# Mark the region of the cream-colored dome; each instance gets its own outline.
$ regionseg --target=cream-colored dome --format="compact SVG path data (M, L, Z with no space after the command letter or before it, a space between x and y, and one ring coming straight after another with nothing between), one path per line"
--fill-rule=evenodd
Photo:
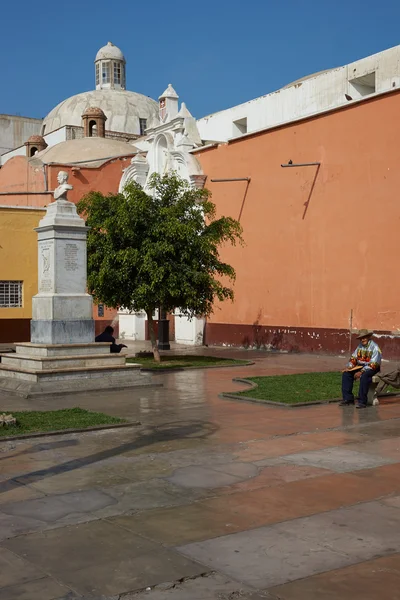
M102 60L120 60L125 62L125 58L121 50L111 42L108 42L106 46L102 47L97 53L95 61Z
M131 144L121 141L112 139L96 137L87 137L79 139L70 140L59 143L44 150L36 154L31 160L33 164L39 164L39 162L46 164L77 164L92 168L96 168L102 164L113 158L131 156L137 152L137 148Z
M61 102L45 117L43 123L42 136L64 126L82 126L82 115L87 108L94 106L99 107L107 117L106 129L110 131L141 135L139 119L147 119L148 122L158 115L158 102L144 95L134 92L123 90L101 89L82 93L71 97Z

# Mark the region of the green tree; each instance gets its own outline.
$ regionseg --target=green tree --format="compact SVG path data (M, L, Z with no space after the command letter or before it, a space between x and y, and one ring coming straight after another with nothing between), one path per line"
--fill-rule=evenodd
M212 312L214 299L222 300L233 299L233 290L227 285L235 279L235 268L220 260L219 247L225 243L242 243L242 231L240 223L230 217L215 218L215 206L210 200L209 190L192 188L188 183L174 173L161 176L154 174L150 182L151 194L146 193L138 184L129 183L122 194L104 196L98 192L91 192L78 203L78 210L85 218L90 229L88 235L88 288L96 302L115 308L124 307L132 311L144 310L147 315L152 348L155 360L160 360L154 328L153 313L158 306L169 313L178 307L190 318L197 315L207 316Z

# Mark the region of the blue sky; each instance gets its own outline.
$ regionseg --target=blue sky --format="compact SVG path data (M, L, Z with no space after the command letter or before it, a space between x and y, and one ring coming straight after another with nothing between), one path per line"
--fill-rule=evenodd
M150 2L99 0L70 0L66 2L20 0L2 3L0 14L2 70L0 81L0 112L42 118L59 102L74 94L95 88L93 60L98 49L110 40L122 49L127 60L127 88L157 99L170 81L195 117L200 117L268 93L310 73L345 64L396 45L400 43L400 2L396 0L228 0L204 0L198 1L154 0Z

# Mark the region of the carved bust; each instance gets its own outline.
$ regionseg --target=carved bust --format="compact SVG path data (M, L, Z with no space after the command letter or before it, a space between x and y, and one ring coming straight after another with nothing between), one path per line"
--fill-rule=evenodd
M56 201L61 200L68 201L67 196L68 191L73 189L73 187L67 183L68 177L68 173L65 171L60 171L58 174L57 179L60 185L55 189L54 194L54 198Z

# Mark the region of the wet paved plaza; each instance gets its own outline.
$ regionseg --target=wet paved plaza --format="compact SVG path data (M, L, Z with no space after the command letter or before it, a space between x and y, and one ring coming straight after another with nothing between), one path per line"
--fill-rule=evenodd
M164 600L303 600L313 598L352 600L400 600L400 400L386 399L378 406L362 411L330 405L288 409L218 398L220 392L244 389L245 385L231 382L233 377L342 369L345 361L340 358L207 349L208 354L255 358L254 366L188 371L154 375L162 387L29 400L0 396L1 410L48 409L78 406L141 421L141 426L106 431L0 442L0 600L111 599Z

